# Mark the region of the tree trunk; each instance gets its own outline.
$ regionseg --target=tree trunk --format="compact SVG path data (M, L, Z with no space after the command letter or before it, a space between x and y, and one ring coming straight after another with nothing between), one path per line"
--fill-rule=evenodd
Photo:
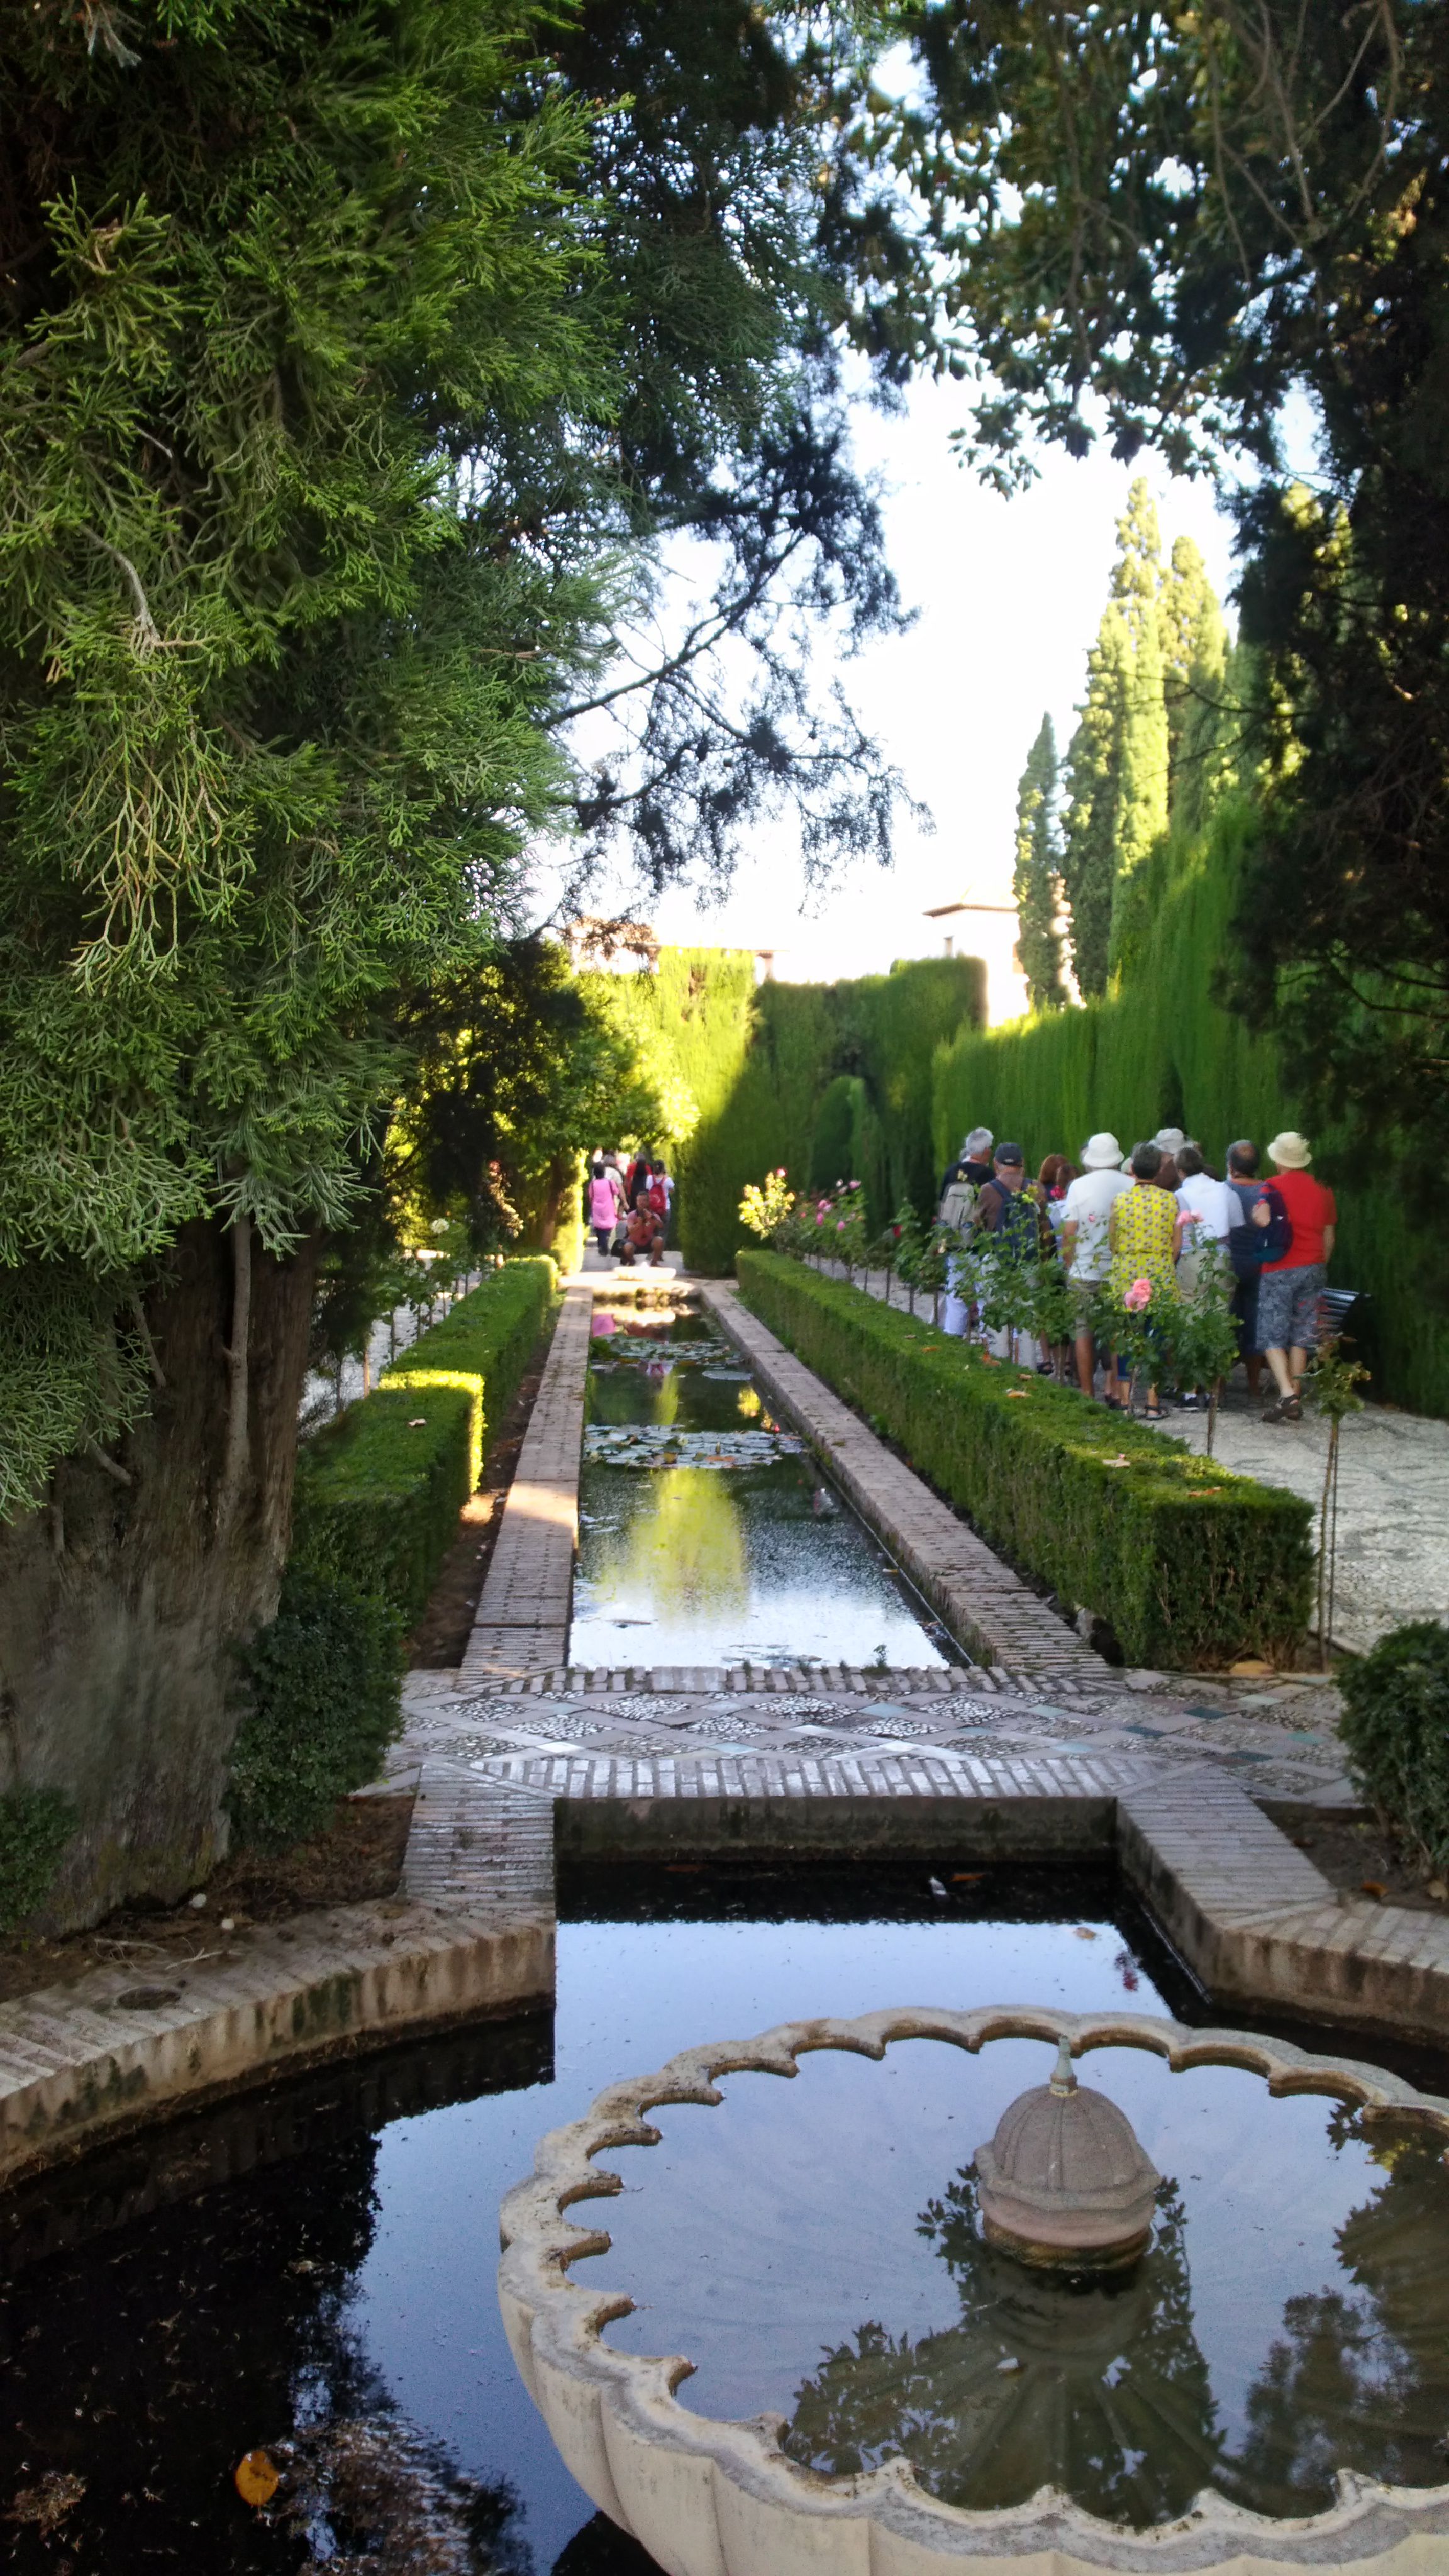
M233 1229L199 1224L185 1229L144 1310L157 1364L149 1414L119 1447L120 1476L97 1456L69 1458L55 1471L48 1507L0 1530L0 1788L55 1786L73 1798L80 1821L45 1911L48 1928L76 1928L138 1895L173 1900L202 1880L226 1848L225 1760L239 1714L234 1649L273 1615L287 1544L314 1266L312 1250L278 1263Z

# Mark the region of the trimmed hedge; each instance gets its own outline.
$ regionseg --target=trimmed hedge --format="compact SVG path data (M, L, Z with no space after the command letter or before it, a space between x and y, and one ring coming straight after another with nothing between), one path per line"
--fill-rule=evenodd
M508 1409L555 1298L556 1274L552 1260L544 1256L510 1262L457 1304L443 1321L423 1334L385 1375L379 1388L305 1443L298 1464L291 1561L364 1586L390 1605L410 1627L421 1614L456 1531L459 1512L478 1482L486 1443Z
M812 1369L905 1451L915 1468L969 1517L985 1538L1060 1596L1109 1622L1130 1664L1163 1669L1221 1665L1244 1653L1284 1661L1302 1638L1312 1598L1311 1505L1293 1494L1244 1478L1027 1371L989 1363L978 1351L792 1260L767 1252L744 1252L736 1262L743 1301Z
M1339 1728L1353 1776L1388 1823L1406 1838L1425 1865L1442 1870L1449 1862L1449 1626L1426 1619L1392 1630L1361 1658L1343 1665L1338 1674L1344 1705Z
M371 1591L295 1562L288 1567L276 1616L241 1656L248 1702L232 1748L227 1806L242 1842L264 1851L279 1851L326 1828L337 1800L375 1778L385 1750L401 1731L399 1688L403 1666L402 1621L397 1611Z

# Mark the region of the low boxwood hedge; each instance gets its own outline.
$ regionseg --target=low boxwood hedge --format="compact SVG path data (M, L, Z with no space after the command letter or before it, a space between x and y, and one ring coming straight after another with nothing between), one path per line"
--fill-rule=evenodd
M292 1560L363 1586L390 1604L409 1627L420 1616L457 1528L458 1513L477 1483L487 1442L507 1411L555 1298L557 1273L550 1258L544 1256L509 1262L458 1303L444 1320L423 1334L385 1373L379 1388L305 1443L298 1461Z
M1248 1653L1285 1661L1302 1638L1310 1606L1312 1507L1290 1492L1256 1483L1085 1400L1078 1392L999 1363L856 1290L773 1253L746 1251L736 1261L741 1293L747 1306L836 1391L902 1448L916 1469L968 1516L984 1538L1067 1601L1109 1622L1130 1664L1157 1668L1213 1667Z

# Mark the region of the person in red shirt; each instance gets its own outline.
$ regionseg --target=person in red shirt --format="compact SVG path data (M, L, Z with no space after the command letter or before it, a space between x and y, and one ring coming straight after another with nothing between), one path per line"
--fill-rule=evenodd
M1280 1258L1263 1266L1259 1281L1256 1337L1279 1393L1262 1418L1271 1424L1301 1420L1300 1384L1310 1354L1318 1345L1318 1305L1335 1239L1336 1205L1332 1191L1312 1177L1310 1147L1297 1131L1283 1131L1266 1148L1275 1173L1252 1220L1266 1226L1277 1208L1287 1215L1293 1232L1289 1248Z

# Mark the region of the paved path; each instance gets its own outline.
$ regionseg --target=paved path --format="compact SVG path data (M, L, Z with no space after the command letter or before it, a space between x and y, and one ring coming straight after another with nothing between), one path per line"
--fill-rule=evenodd
M1341 1445L1334 1642L1362 1652L1387 1630L1410 1619L1449 1619L1449 1422L1371 1404L1345 1424ZM1289 1489L1319 1506L1322 1497L1328 1428L1308 1414L1299 1425L1265 1426L1240 1371L1236 1372L1216 1427L1215 1452L1227 1466ZM1201 1453L1206 1443L1206 1417L1173 1409L1161 1431ZM879 1300L885 1295L885 1273L870 1273L869 1290ZM905 1311L907 1292L893 1281L891 1304Z

